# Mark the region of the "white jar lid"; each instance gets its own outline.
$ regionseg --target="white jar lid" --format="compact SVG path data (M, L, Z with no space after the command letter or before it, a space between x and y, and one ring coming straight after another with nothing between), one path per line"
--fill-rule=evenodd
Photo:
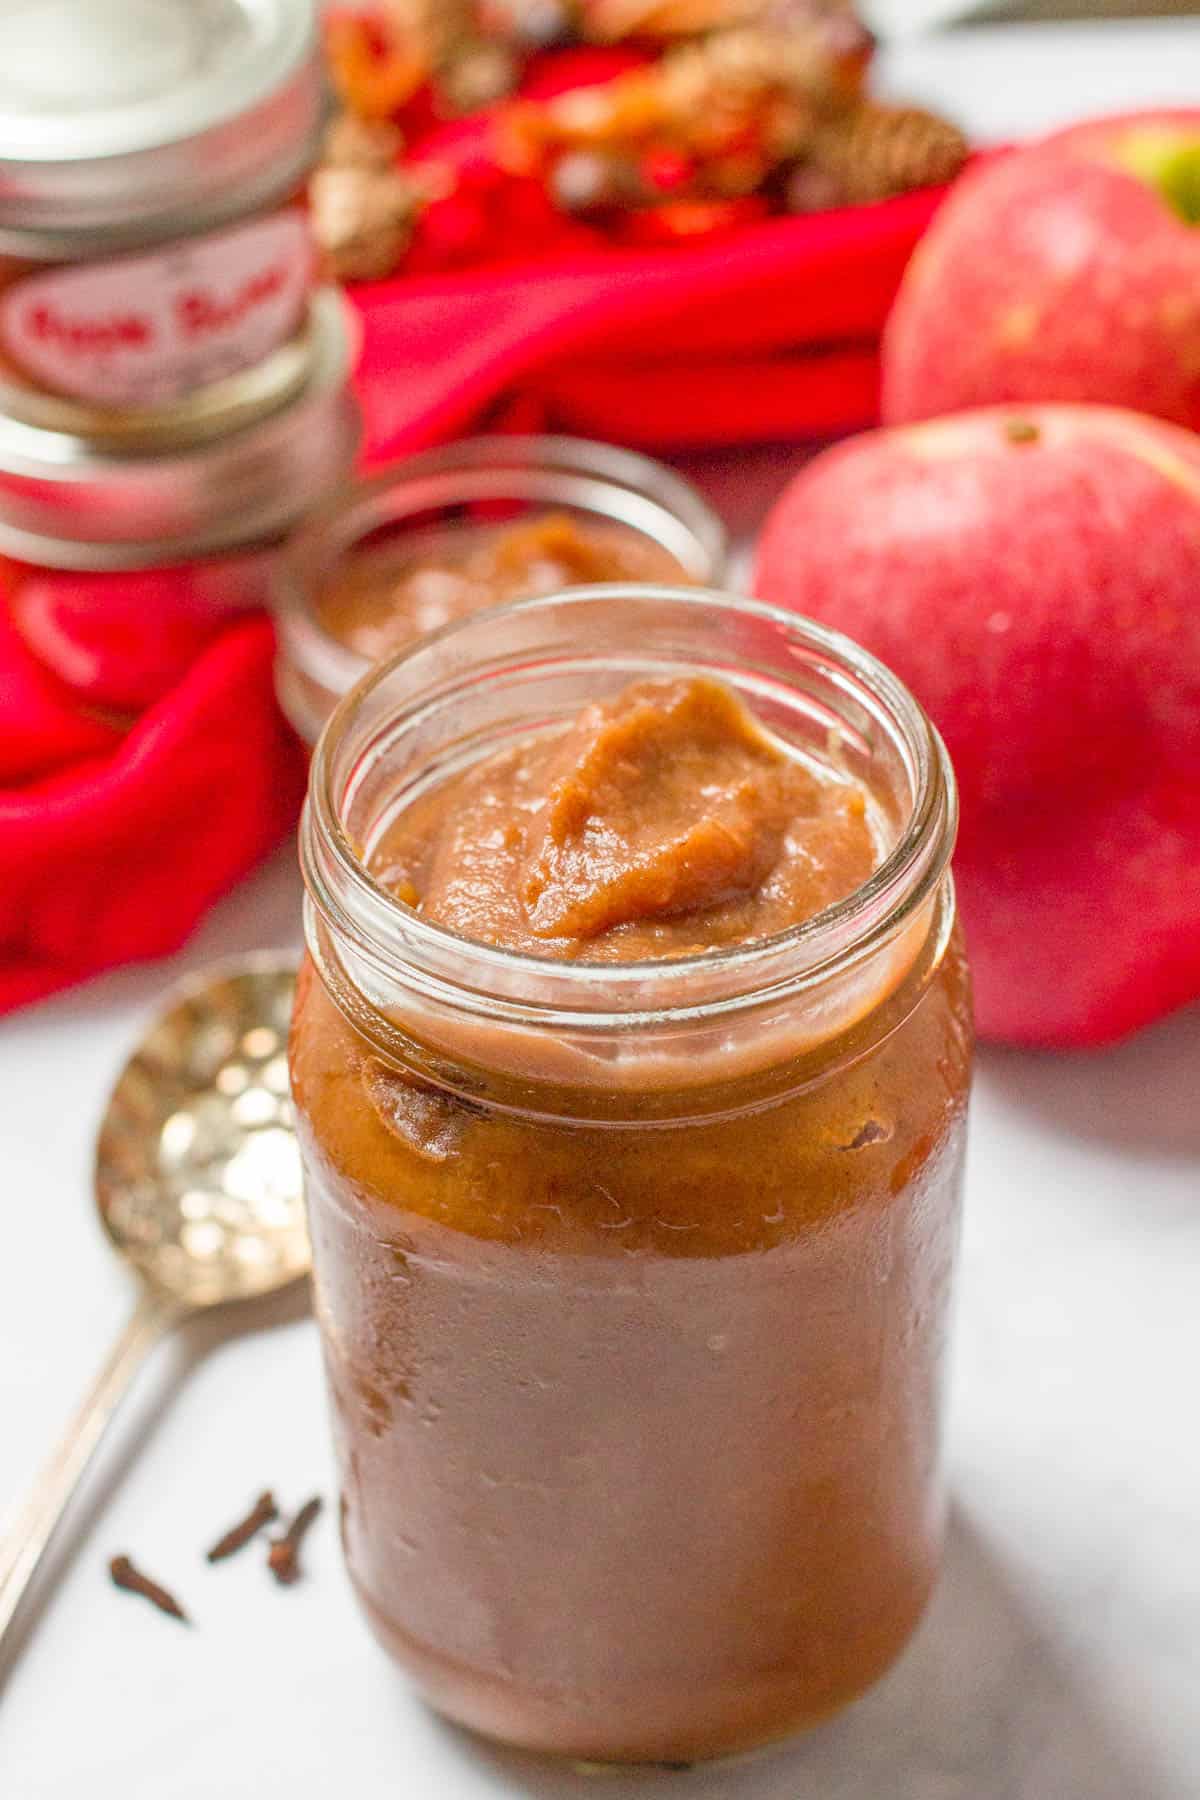
M199 231L248 212L299 183L314 158L324 112L324 88L315 0L0 0L0 251L64 259Z
M49 567L99 570L172 564L208 553L253 545L281 537L348 475L361 439L361 420L349 381L354 351L351 319L340 293L328 288L315 296L309 330L305 335L306 377L300 385L247 420L244 411L230 420L234 428L217 434L213 416L164 415L160 436L123 452L106 440L33 426L0 413L0 555Z

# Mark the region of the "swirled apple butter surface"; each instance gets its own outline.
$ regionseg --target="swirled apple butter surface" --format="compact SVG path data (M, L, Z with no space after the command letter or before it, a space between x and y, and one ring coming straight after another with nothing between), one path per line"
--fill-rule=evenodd
M802 762L763 730L731 691L709 679L635 683L613 701L588 706L570 728L517 745L439 788L403 816L374 858L377 874L424 915L471 938L536 955L615 961L675 957L760 940L804 921L863 884L880 859L882 823L864 787Z
M827 1717L878 1678L909 1638L933 1585L942 1530L937 1427L946 1306L955 1242L970 1043L968 980L944 889L941 933L932 914L864 1000L819 1030L806 998L763 1036L754 1010L698 1031L691 1050L637 1084L648 1027L571 1058L506 1064L505 1032L463 1028L459 1056L428 1048L415 1014L384 1040L307 965L292 1040L293 1081L305 1151L317 1295L344 1487L344 1538L350 1571L374 1629L438 1708L475 1728L529 1747L606 1760L690 1760L756 1744ZM859 890L891 848L897 829L882 796L838 765L776 739L723 684L702 677L645 680L586 706L572 722L516 739L418 793L371 848L374 877L425 921L509 953L518 989L522 962L642 966L652 992L655 967L773 940Z
M546 512L502 528L468 524L415 534L411 541L360 550L346 562L320 599L317 616L328 635L371 661L388 655L419 637L482 608L515 599L550 594L569 586L617 581L676 583L689 579L679 561L660 543L631 528L605 520L581 520L566 512Z

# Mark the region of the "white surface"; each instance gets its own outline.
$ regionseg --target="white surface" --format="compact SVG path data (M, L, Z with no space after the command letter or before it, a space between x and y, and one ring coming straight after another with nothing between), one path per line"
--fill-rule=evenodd
M1196 1800L1200 1792L1200 1449L1195 1388L1200 1361L1200 1010L1097 1058L984 1054L975 1098L950 1440L955 1519L945 1578L917 1642L890 1677L847 1717L781 1753L733 1768L597 1780L475 1745L422 1712L366 1636L345 1588L330 1514L313 1532L309 1581L287 1593L271 1585L254 1553L210 1571L199 1553L265 1483L294 1505L316 1488L333 1496L314 1328L305 1318L276 1313L272 1328L231 1342L202 1330L161 1352L105 1448L50 1569L0 1705L0 1796L7 1800L449 1800L655 1800L1144 1800ZM170 978L227 950L295 941L297 884L287 855L229 900L173 965L115 975L0 1025L0 1171L6 1231L0 1269L0 1507L16 1499L84 1386L128 1305L127 1287L90 1218L91 1141L112 1075ZM1120 45L1052 63L1017 30L1003 36L1005 67L1023 67L1000 131L1084 110L1093 91L1109 102L1127 64ZM180 1591L197 1621L190 1633L108 1586L104 1561L125 1548ZM997 116L986 54L967 85L940 94L967 116ZM1144 29L1168 75L1197 41L1195 23ZM778 473L778 456L742 472L735 515L744 524ZM935 99L949 53L927 47ZM1125 103L1145 98L1131 75Z
M886 46L881 57L883 84L892 95L945 110L967 129L976 143L1004 142L1067 125L1090 113L1118 112L1144 106L1200 106L1200 17L1026 25L974 24L930 38L901 39Z

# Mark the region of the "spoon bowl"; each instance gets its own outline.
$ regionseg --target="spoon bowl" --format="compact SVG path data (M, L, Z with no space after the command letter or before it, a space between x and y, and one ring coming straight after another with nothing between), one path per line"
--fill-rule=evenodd
M264 954L217 967L182 985L126 1064L114 1086L97 1142L95 1185L100 1218L115 1247L151 1282L190 1308L261 1296L308 1273L309 1261L300 1169L288 1083L286 1047L295 983L294 961Z

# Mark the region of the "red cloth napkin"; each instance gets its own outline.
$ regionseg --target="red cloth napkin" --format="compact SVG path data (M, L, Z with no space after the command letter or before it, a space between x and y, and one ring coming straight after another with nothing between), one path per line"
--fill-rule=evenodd
M119 963L163 955L178 947L212 903L278 842L294 822L303 790L305 757L276 710L272 682L273 632L262 614L215 614L189 603L183 576L61 578L62 607L51 604L54 584L7 569L0 618L0 1014ZM29 645L55 655L75 683L62 679Z
M364 324L360 383L372 454L379 457L460 432L515 407L525 430L541 425L660 449L823 436L867 426L877 417L877 347L880 330L908 256L944 195L930 189L873 206L805 218L767 221L709 241L659 250L585 250L521 265L448 275L406 276L363 287L354 296Z

